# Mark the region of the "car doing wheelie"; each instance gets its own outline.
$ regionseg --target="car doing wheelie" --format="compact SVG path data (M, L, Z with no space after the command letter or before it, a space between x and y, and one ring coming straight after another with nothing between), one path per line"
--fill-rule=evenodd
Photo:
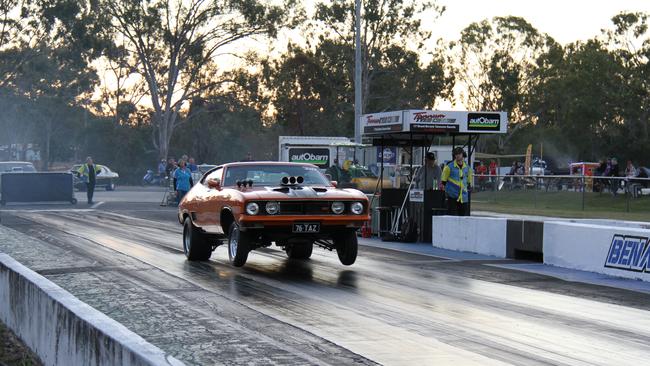
M183 226L183 248L188 260L208 260L216 246L227 244L230 263L237 267L245 265L249 251L274 244L283 248L291 259L306 259L310 257L314 245L336 251L342 264L351 266L356 260L358 246L356 232L369 218L367 197L360 191L353 189L338 189L335 182L331 182L312 164L275 162L243 162L222 165L209 170L179 203L178 219Z

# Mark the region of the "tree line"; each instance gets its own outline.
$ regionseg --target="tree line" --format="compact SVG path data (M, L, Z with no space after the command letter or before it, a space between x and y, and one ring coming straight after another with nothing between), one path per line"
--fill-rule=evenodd
M249 151L258 159L275 159L278 135L354 135L354 0L319 1L312 9L304 9L298 0L203 0L0 0L0 145L34 143L40 147L44 170L52 163L78 161L88 154L109 165L129 179L138 179L160 159L187 154L202 162L215 163L242 159ZM562 45L521 17L503 16L468 24L455 41L433 41L420 20L425 13L429 22L445 15L445 8L434 2L418 0L366 0L361 14L363 113L412 108L434 108L445 100L473 110L506 110L511 123L509 135L481 139L480 150L492 153L522 153L528 144L544 145L544 155L561 160L595 160L607 156L630 159L641 165L650 165L650 41L647 13L614 13L609 26L588 40ZM249 46L251 42L282 46L272 56ZM237 60L235 68L224 65L224 54ZM297 41L287 41L287 31L302 35Z

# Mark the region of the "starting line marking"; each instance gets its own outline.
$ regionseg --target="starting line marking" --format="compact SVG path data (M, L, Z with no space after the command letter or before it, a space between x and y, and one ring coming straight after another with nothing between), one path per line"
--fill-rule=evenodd
M91 206L91 209L95 209L104 204L106 202L101 201L99 202L98 202Z

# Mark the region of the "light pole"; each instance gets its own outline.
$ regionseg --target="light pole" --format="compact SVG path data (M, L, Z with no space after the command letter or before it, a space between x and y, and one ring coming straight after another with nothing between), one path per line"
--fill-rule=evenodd
M361 0L355 0L355 78L354 82L355 94L355 101L354 106L355 110L354 119L355 143L361 143L361 133L360 120L362 112L362 99L361 58L361 37L360 33L361 27Z

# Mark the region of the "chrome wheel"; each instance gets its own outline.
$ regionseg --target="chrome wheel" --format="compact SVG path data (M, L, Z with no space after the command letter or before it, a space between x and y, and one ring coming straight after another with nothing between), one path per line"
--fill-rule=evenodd
M230 254L231 252L233 257L236 255L238 246L239 236L239 229L235 228L231 236L229 245L230 247Z
M183 233L183 246L184 252L187 256L188 254L191 246L191 242L189 230L187 226L187 224L184 228Z
M236 267L240 267L244 265L247 259L249 251L249 236L246 232L241 232L237 224L235 222L230 228L228 245L229 259L232 265Z

